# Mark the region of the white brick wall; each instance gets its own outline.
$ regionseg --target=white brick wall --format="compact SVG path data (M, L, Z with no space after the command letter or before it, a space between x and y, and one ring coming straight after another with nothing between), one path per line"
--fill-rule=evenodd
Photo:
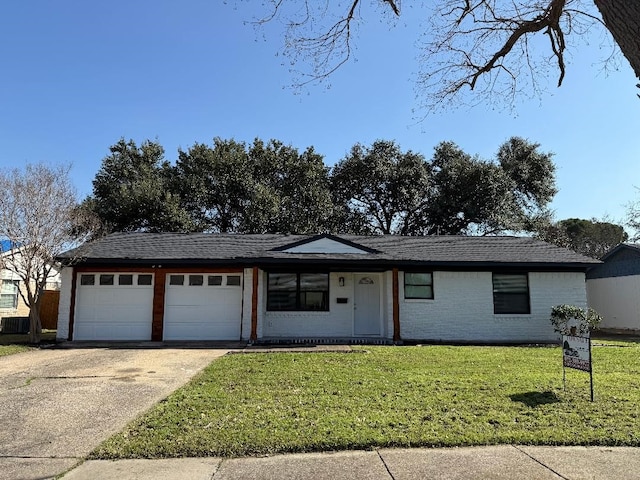
M399 276L399 284L401 337L406 340L525 342L539 342L554 341L557 337L549 321L550 310L553 305L566 303L582 306L587 305L584 273L529 273L531 313L527 315L495 315L493 311L492 272L435 272L434 274L434 300L404 300L404 280L402 271Z
M259 320L259 324L263 326L262 331L259 337L288 337L292 338L315 337L351 337L353 333L353 274L334 272L329 275L330 312L272 312L266 311L266 286L261 289L263 302L260 302L263 321ZM337 297L348 297L348 304L337 304ZM339 286L339 277L345 277L345 286ZM266 275L261 275L261 279L266 280Z
M597 311L603 318L600 328L632 330L640 330L640 275L591 279L587 280L587 293L589 306Z
M73 268L69 267L61 268L60 276L61 286L58 313L58 321L56 337L61 340L67 340L69 332L69 325L71 302L71 288L72 284Z

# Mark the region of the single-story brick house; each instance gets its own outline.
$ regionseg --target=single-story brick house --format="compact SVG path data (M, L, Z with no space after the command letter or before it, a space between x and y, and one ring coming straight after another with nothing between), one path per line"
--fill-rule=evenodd
M599 328L604 331L610 331L634 333L640 333L640 244L620 244L607 253L602 259L603 263L595 266L587 271L587 296L589 306L597 311L603 318Z
M586 305L585 271L598 261L532 238L440 236L413 237L383 236L183 234L170 233L116 233L63 254L62 286L57 336L70 340L240 340L254 342L357 342L441 341L460 342L549 342L557 340L548 318L553 304Z

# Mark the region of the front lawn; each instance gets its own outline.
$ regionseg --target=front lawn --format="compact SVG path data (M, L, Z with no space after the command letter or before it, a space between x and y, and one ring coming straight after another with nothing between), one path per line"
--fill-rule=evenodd
M567 370L567 392L562 389L561 349L557 347L470 347L448 346L400 347L363 347L352 353L260 353L229 355L214 362L188 385L177 391L119 434L108 440L93 453L94 458L174 457L187 456L231 456L394 446L442 446L495 444L614 445L640 445L640 344L631 342L613 346L595 346L593 351L596 403L589 402L588 373Z
M0 357L30 350L34 346L29 344L29 334L4 334L0 333ZM57 330L42 330L40 345L55 343Z
M19 353L30 350L30 347L29 347L25 345L18 345L11 344L7 345L0 345L0 357L17 353Z

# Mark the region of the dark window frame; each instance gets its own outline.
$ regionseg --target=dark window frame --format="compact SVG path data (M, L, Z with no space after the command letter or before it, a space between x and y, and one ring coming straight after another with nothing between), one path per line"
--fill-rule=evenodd
M267 311L272 312L330 312L330 275L326 272L303 272L267 272ZM271 275L282 275L281 274L296 275L295 289L288 290L291 295L292 292L295 296L295 305L291 308L278 308L273 306L270 300L272 295L276 292L287 292L287 290L272 290L269 288ZM326 275L326 290L307 290L302 288L301 279L302 275ZM323 308L304 308L302 299L310 293L322 293L322 298Z
M493 300L494 314L499 315L527 315L531 314L531 303L529 277L528 272L492 272L492 282ZM496 276L513 276L524 277L526 284L526 291L518 292L504 292L496 291ZM526 309L518 309L508 305L500 307L501 304L503 304L505 299L518 297L521 298L526 294ZM523 305L524 305L524 302L519 302Z
M403 276L404 278L404 298L411 300L432 300L435 298L434 285L434 278L433 271L419 271L421 272L413 271L405 271ZM407 296L407 285L412 286L427 286L431 287L431 297L415 296ZM429 274L431 277L431 283L426 284L424 283L415 283L407 284L407 276L412 274Z

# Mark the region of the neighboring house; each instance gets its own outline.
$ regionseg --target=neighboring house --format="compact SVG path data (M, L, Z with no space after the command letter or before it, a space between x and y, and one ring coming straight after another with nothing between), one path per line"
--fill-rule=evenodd
M19 287L24 292L24 284L18 274L8 269L0 269L0 318L5 317L25 317L29 315L30 310L19 293ZM47 282L46 288L52 290L58 290L60 287L60 275L58 269L53 268ZM10 251L8 242L2 241L0 247L2 250L0 256L5 258L16 254L18 261L20 257L19 248ZM2 258L0 258L0 263L2 262Z
M632 244L620 244L614 248L602 258L603 263L592 268L587 273L587 294L589 306L597 311L603 318L599 328L605 331L626 331L640 334L640 245Z
M439 236L415 237L383 236L182 234L121 233L108 236L62 255L71 265L62 269L62 285L57 336L71 340L241 340L254 342L427 341L470 342L549 342L558 340L549 320L551 307L558 304L586 305L585 270L600 262L531 238Z

